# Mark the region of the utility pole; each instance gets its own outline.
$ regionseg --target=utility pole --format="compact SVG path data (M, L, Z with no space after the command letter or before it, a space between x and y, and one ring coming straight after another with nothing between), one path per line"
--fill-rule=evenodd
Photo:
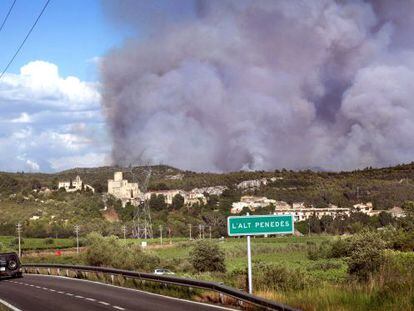
M21 235L22 227L20 223L21 222L19 222L16 227L17 227L18 239L18 252L20 258L21 256Z
M75 225L74 227L76 235L77 250L77 254L79 254L79 235L80 227L79 225Z
M122 229L124 241L126 244L126 233L127 229L125 224L124 226L123 224Z
M192 240L192 224L189 224L189 239Z
M210 241L212 238L212 228L213 227L209 226L209 235Z
M160 234L160 244L163 245L163 239L162 232L163 234L163 229L162 225L159 226Z
M168 231L170 242L170 246L172 243L171 230L170 226L168 229Z

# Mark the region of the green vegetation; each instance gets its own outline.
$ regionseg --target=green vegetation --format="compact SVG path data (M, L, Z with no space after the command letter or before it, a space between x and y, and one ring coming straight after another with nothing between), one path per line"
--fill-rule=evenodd
M118 239L117 237L113 236L105 238L96 233L92 233L87 236L87 242L88 246L85 259L88 265L97 266L108 266L116 268L131 270L141 270L152 271L159 263L158 257L144 253L138 245L134 244L126 244Z
M198 241L191 251L189 255L189 260L193 267L197 272L226 272L225 261L225 257L224 253L216 243L206 240Z
M182 196L177 196L171 206L166 206L161 196L152 196L150 203L155 229L161 224L173 237L188 236L188 225L192 224L195 229L200 223L207 227L211 226L213 237L226 236L225 219L229 214L232 203L239 200L242 195L263 195L269 198L289 202L302 202L318 207L326 207L330 203L343 207L349 207L358 202L373 202L375 209L388 209L394 206L403 206L407 211L414 210L414 163L376 170L371 168L349 172L325 172L276 170L272 172L237 172L221 174L188 172L161 165L152 167L152 172L149 188L161 190L177 188L187 190L197 187L220 185L229 187L221 196L207 195L207 203L189 207L183 205ZM95 231L105 235L121 235L121 225L131 227L135 209L131 204L122 209L120 202L110 196L104 205L102 194L106 189L108 179L113 178L114 171L123 170L127 180L142 182L146 168L140 167L129 169L117 167L100 167L102 168L74 169L54 174L24 173L0 173L0 235L14 235L16 222L22 222L25 237L72 237L74 224L81 225L82 235ZM311 232L336 234L355 233L367 226L374 228L393 224L394 220L387 214L383 213L378 216L370 218L361 214L356 214L349 218L335 221L328 216L320 220L313 220L309 223L297 224L297 228L303 233ZM64 191L50 191L44 188L56 189L58 181L73 179L79 174L83 181L95 187L98 192L80 191L71 194ZM276 179L257 189L240 190L235 186L242 181L254 179L276 177ZM272 206L255 212L262 214L271 212ZM105 204L108 209L104 210Z

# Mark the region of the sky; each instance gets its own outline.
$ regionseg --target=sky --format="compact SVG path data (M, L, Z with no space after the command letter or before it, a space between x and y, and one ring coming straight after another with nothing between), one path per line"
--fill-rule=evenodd
M0 171L53 172L78 167L139 164L137 160L171 165L182 169L219 172L241 170L306 169L349 170L371 166L379 167L414 161L414 91L411 86L414 79L413 1L377 0L334 1L330 0L153 0L52 0L34 31L0 82ZM0 33L0 70L4 69L47 0L17 0L9 19ZM0 22L4 18L13 0L0 0Z
M51 172L79 166L95 166L110 163L107 157L110 147L100 106L100 90L98 70L101 57L110 49L120 44L128 36L129 30L118 27L112 27L104 15L101 1L93 0L52 0L30 37L0 83L0 171L38 171ZM0 65L1 71L5 67L35 20L45 2L44 0L17 0L15 5L0 35ZM13 0L1 0L0 5L0 20L4 18Z

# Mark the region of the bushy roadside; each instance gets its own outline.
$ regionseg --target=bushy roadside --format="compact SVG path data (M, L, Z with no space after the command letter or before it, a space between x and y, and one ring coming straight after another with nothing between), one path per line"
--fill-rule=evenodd
M406 251L410 252L413 251L414 239L414 234L411 232L406 232L402 230L396 230L392 228L387 228L386 230L380 231L364 230L359 233L349 237L341 238L330 242L326 241L319 245L313 244L308 245L307 257L312 260L316 260L324 258L346 258L348 265L348 271L349 275L355 277L361 281L366 281L373 278L375 274L381 270L383 266L387 264L385 257L385 250Z
M93 266L103 266L129 270L151 271L159 265L160 260L157 256L143 252L139 246L135 244L127 244L116 236L104 237L97 233L92 233L87 236L87 242L88 247L86 253L86 263Z

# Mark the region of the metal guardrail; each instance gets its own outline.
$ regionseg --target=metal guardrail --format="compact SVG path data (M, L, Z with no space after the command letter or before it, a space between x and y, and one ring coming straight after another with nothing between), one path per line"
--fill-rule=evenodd
M269 310L292 311L298 311L298 310L283 304L278 303L270 300L255 296L228 286L223 285L215 282L203 281L181 277L160 275L117 269L102 267L75 265L49 264L24 264L23 268L26 273L30 273L29 269L31 268L36 269L36 273L40 273L40 269L49 269L49 274L51 269L57 269L59 274L61 269L66 270L66 276L69 270L79 272L92 272L108 274L113 276L115 275L149 281L179 286L190 287L208 290L212 290L224 295L226 295L234 298Z

